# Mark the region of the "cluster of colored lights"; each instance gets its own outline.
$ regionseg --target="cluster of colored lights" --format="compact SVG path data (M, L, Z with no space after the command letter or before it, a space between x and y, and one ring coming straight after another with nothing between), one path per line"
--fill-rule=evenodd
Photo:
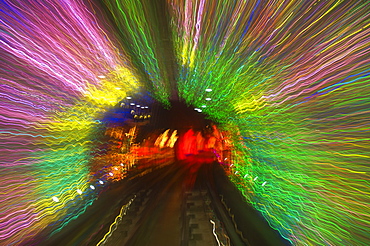
M123 179L127 176L127 172L135 165L136 161L136 154L133 150L132 147L137 134L137 126L132 126L127 125L123 126L107 127L105 134L105 143L102 144L107 146L105 149L105 153L101 153L95 156L91 161L91 166L90 170L96 179L100 179L111 182L116 182Z
M370 239L368 231L370 216L369 183L370 155L369 139L370 77L369 41L370 35L370 5L365 1L330 0L326 1L208 0L167 0L166 9L170 15L169 21L178 71L176 86L179 97L220 124L232 136L233 156L224 162L232 163L230 177L246 198L281 235L296 245L366 245ZM106 128L101 120L104 113L126 98L135 115L150 117L145 106L130 101L143 85L161 102L169 104L168 99L174 86L167 61L169 47L162 47L163 29L153 0L131 0L103 1L114 23L106 22L104 13L90 1L55 0L37 1L1 0L0 60L0 164L2 179L0 194L0 244L11 245L27 242L47 226L52 234L83 213L96 198L101 186L118 175L121 161L104 167L105 176L98 177L91 169L91 162ZM163 147L168 139L176 141L176 134L167 132L159 138L158 145ZM117 37L113 36L113 24L117 29Z

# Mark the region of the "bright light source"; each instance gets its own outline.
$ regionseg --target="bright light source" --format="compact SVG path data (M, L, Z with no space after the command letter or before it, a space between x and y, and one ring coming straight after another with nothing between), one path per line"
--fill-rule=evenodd
M264 186L267 182L266 181L261 185Z
M105 78L107 77L103 75L99 75L98 78Z
M119 165L124 166L124 164L122 163Z
M52 197L52 198L54 202L59 202L59 199L55 196Z
M134 106L136 104L134 103L130 103L130 105Z
M200 109L198 108L194 108L194 110L198 111Z
M113 168L116 170L118 170L118 168L116 167Z
M206 105L203 105L200 107L205 108L206 108Z
M207 89L204 91L210 92L213 90L211 89L207 88L209 89Z
M245 178L249 175L247 174L245 174L244 177Z
M92 185L90 185L90 188L93 190L95 190L95 187Z
M120 87L116 87L117 91L118 90L122 89Z
M77 193L81 195L82 193L83 192L79 189L77 189Z
M125 98L129 100L133 98L129 96Z
M141 109L144 109L146 107L141 107Z
M140 107L140 105L136 105L136 107Z
M113 176L113 173L111 172L108 174L111 176Z
M209 101L213 99L210 98L206 98L205 100Z
M257 175L254 179L254 181L258 179L258 177Z
M146 106L145 106L146 109L150 107Z
M100 184L104 184L104 182L100 180L99 182Z

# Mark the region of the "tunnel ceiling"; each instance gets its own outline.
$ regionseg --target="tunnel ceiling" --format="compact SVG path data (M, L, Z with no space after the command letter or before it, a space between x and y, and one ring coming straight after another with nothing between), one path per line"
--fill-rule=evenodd
M0 55L0 136L0 162L2 181L0 196L0 244L7 245L26 243L40 233L43 227L55 233L83 213L96 199L99 187L104 186L107 180L97 179L91 164L92 153L96 152L106 128L104 121L107 113L128 97L148 95L168 110L162 110L165 127L180 127L191 124L202 125L205 118L217 123L221 129L229 133L233 151L231 179L249 203L262 214L269 224L294 245L366 245L369 240L369 123L370 93L369 38L370 6L367 1L355 0L302 1L266 0L239 1L187 0L154 1L150 0L105 0L101 1L75 0L28 1L18 0L1 0L0 5ZM180 111L194 110L184 118ZM194 108L202 110L201 115Z

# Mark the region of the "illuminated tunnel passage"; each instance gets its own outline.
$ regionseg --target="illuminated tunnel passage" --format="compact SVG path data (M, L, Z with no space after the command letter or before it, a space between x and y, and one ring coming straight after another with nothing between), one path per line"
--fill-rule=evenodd
M115 108L106 114L102 121L106 123L105 137L101 141L105 146L98 146L99 152L92 170L99 180L108 179L112 184L101 188L98 200L87 209L85 213L48 239L39 238L39 245L221 245L291 245L285 240L271 228L261 215L246 203L241 194L229 180L224 172L231 172L227 159L231 157L226 132L218 130L217 125L192 108L180 102L174 102L169 110L154 104L137 109L138 102L134 97L120 102ZM123 158L133 158L125 166L121 166ZM151 114L150 120L137 116ZM141 99L142 105L150 101ZM130 104L136 100L135 106Z
M212 190L225 194L221 200L233 211L242 206L242 212L234 217L236 224L251 230L245 223L258 220L246 218L250 207L267 222L270 227L293 245L353 245L368 246L370 239L370 196L369 191L370 177L369 113L370 103L370 4L361 0L250 0L246 1L232 0L50 0L46 1L0 0L0 198L0 245L39 245L58 236L61 243L75 233L71 240L84 240L104 244L117 237L119 223L129 211L148 211L146 195L155 203L157 189L147 190L136 183L148 176L171 168L184 161L200 164L215 162L223 167L227 176L215 176L215 187L208 190L197 181L194 190L183 190L185 207L191 211L200 202L206 209L210 198L215 227L224 229L217 234L219 241L236 238L216 204L219 198ZM199 232L205 223L192 221L184 224L183 242L212 239ZM244 202L233 200L240 195L221 190L228 181L237 189ZM130 243L139 240L127 231L126 240ZM254 245L253 235L261 235L256 232L244 236ZM158 187L176 195L174 187ZM111 201L111 209L106 208L104 196ZM132 230L142 234L136 227L132 219ZM174 176L184 173L174 168ZM226 226L220 228L217 218ZM171 202L171 195L163 200ZM153 212L159 216L161 209ZM199 177L204 177L200 168Z

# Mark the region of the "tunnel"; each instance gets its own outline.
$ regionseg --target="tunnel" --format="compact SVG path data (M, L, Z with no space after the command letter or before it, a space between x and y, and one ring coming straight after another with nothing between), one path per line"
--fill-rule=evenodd
M370 28L370 4L362 0L248 0L0 0L0 176L0 245L139 245L183 246L216 245L273 245L369 245L370 209L369 179L370 165L370 82L370 59L369 52Z

